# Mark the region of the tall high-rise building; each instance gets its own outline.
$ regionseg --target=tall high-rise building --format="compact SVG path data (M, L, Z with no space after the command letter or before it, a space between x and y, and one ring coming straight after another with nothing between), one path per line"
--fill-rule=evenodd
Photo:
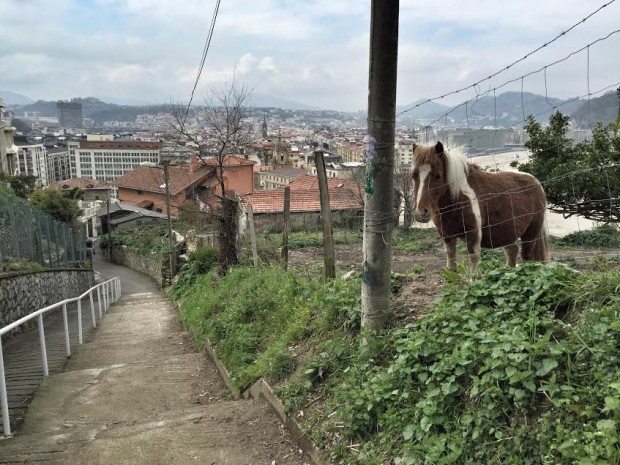
M79 128L83 127L83 122L82 103L77 102L59 101L57 103L57 113L60 126L67 128Z

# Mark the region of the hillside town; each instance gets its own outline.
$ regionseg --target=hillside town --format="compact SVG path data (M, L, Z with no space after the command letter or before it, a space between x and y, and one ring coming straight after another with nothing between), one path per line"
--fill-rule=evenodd
M390 0L253 0L1 0L0 5L0 185L0 465L620 465L620 60L620 1L481 2Z

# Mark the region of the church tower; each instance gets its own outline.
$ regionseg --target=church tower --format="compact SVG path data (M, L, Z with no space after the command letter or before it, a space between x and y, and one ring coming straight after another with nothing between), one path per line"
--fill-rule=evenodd
M266 118L264 115L263 119L262 128L262 135L263 139L267 139L268 134L268 130L267 125Z

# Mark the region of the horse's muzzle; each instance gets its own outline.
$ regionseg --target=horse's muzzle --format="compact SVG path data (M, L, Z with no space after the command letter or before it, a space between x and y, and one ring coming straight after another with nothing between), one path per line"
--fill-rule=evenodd
M424 211L418 211L416 210L413 215L416 222L423 223L427 223L430 221L431 217L430 211L427 209L422 210Z

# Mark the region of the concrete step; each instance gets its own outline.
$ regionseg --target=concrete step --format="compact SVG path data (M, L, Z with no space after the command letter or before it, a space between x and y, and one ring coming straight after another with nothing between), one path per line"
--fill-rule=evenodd
M220 396L225 386L216 376L215 369L207 364L203 354L191 353L151 359L133 363L125 363L71 371L53 375L43 381L31 405L28 416L21 430L26 434L39 431L53 430L66 422L108 423L117 421L128 422L151 417L166 412L202 402L207 398Z
M295 446L286 440L286 434L277 423L266 404L255 400L240 401L224 401L166 412L142 421L93 422L89 421L66 423L53 432L22 434L10 440L2 450L0 463L36 463L76 465L184 464L208 464L237 465L271 464L274 459L277 464L300 463L300 456ZM280 441L274 442L273 437L279 437Z

